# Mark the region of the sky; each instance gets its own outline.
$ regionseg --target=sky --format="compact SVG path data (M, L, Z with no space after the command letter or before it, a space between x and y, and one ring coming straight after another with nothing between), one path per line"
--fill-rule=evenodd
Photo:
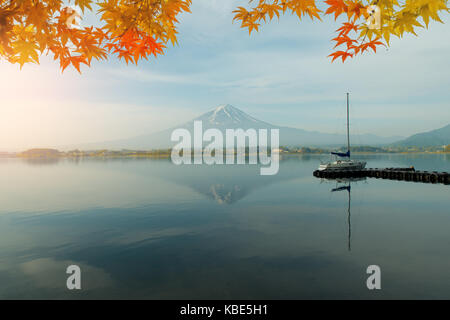
M312 22L307 18L300 21L295 17L287 15L264 26L251 36L236 23L232 23L233 11L238 5L247 5L245 0L193 0L192 14L183 14L180 19L178 46L169 46L163 56L129 66L113 57L106 62L94 62L90 68L84 67L81 75L74 70L60 71L58 64L43 56L40 65L25 65L22 69L0 60L0 151L15 151L33 147L53 147L121 139L154 132L183 123L222 104L230 104L257 118L274 124L331 133L345 133L345 93L350 91L352 135L371 133L381 136L405 136L442 127L450 123L450 14L441 14L444 24L432 23L428 29L418 30L419 37L409 36L402 39L394 39L388 49L380 48L377 54L366 54L344 62L331 62L327 55L332 52L332 39L340 23L331 18ZM82 23L87 26L93 20L88 17Z

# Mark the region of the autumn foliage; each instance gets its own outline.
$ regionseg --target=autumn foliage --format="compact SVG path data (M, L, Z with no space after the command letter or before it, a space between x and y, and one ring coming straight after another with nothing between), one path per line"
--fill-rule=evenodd
M142 59L147 59L151 55L155 56L162 54L167 43L177 44L177 16L182 12L190 12L191 0L105 0L101 1L83 0L64 1L60 0L45 0L41 1L31 0L0 0L0 56L12 63L24 64L30 62L39 63L39 56L43 54L51 54L54 59L59 61L62 70L71 65L79 71L81 63L90 66L92 59L99 60L107 59L108 55L115 55L126 62L136 63ZM93 5L97 6L97 13L103 25L99 27L81 27L70 17L76 14L78 8L82 15L88 11L93 11Z
M248 9L241 7L234 11L235 15L234 19L240 21L243 28L247 28L250 34L254 30L258 31L261 24L272 20L275 16L279 18L281 14L294 14L300 19L306 16L312 19L317 19L321 20L320 16L332 15L336 21L340 17L343 21L341 27L336 30L337 36L332 39L335 51L329 55L333 61L340 57L343 62L348 58L372 50L376 52L378 46L389 46L391 35L401 37L406 33L410 33L416 35L415 28L420 27L428 27L430 20L442 22L438 14L442 11L449 13L448 0L407 0L403 1L391 0L376 0L372 1L362 0L326 0L322 3L324 11L318 8L315 0L254 0L249 3L254 5ZM371 5L377 5L381 11L381 27L377 29L370 29L366 23L369 14L367 8Z
M113 55L127 63L131 62L137 64L140 60L163 53L168 44L177 44L177 28L179 15L184 12L190 12L191 0L0 0L0 57L12 63L17 63L21 66L26 63L38 63L41 55L50 55L58 61L62 70L71 65L80 72L80 64L90 65L92 60L103 60ZM337 36L332 39L335 51L330 54L332 61L340 57L343 62L348 58L371 50L375 53L379 46L388 46L391 36L401 37L406 33L416 34L414 29L428 26L431 20L442 22L438 13L449 12L447 0L377 0L373 1L361 0L327 0L323 1L307 0L243 0L249 7L238 7L234 12L234 21L240 22L242 28L248 29L249 34L260 29L261 25L285 14L294 14L300 19L307 17L313 20L320 20L328 14L343 25L336 30ZM367 28L368 5L377 5L381 11L381 27L377 29ZM81 26L76 23L78 18L82 17L89 12L97 13L101 26Z

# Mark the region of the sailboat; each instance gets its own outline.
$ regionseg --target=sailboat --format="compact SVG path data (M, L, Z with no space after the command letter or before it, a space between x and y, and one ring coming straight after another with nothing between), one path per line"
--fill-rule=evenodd
M334 161L320 164L318 169L322 171L323 170L360 170L366 167L366 162L354 160L350 159L350 148L349 125L349 93L347 93L347 152L344 153L340 152L332 152L330 153L342 159L337 159Z

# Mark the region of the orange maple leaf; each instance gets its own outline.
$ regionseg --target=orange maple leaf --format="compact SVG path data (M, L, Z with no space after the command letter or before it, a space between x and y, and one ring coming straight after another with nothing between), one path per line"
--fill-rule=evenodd
M348 7L345 3L344 0L326 0L325 3L326 3L330 6L325 12L325 14L330 14L334 13L335 19L336 20L338 16L339 16L343 13L348 11Z
M333 53L327 56L329 57L333 57L332 60L332 62L339 57L341 57L343 62L349 57L353 57L353 54L350 53L345 51L337 51Z
M356 32L358 29L358 25L357 25L352 22L344 22L342 27L339 28L335 31L339 32L339 36L346 35L348 35L349 32L353 30Z

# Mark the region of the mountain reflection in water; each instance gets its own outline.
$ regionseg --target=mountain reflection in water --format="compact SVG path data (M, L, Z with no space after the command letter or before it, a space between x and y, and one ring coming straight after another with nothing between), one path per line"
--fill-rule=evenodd
M40 166L18 159L0 159L0 190L2 205L0 209L0 298L9 299L39 298L44 299L78 298L203 299L420 298L450 298L450 278L448 186L372 179L364 181L322 181L312 176L322 156L301 157L289 156L281 160L279 173L274 176L260 176L258 165L174 166L170 160L144 159L62 159L58 162ZM397 167L412 165L421 170L449 171L450 159L444 155L369 155L361 157L372 167ZM70 264L80 265L83 276L83 291L75 293L67 291L65 267ZM382 290L375 293L366 288L366 267L373 264L379 265L382 273Z

